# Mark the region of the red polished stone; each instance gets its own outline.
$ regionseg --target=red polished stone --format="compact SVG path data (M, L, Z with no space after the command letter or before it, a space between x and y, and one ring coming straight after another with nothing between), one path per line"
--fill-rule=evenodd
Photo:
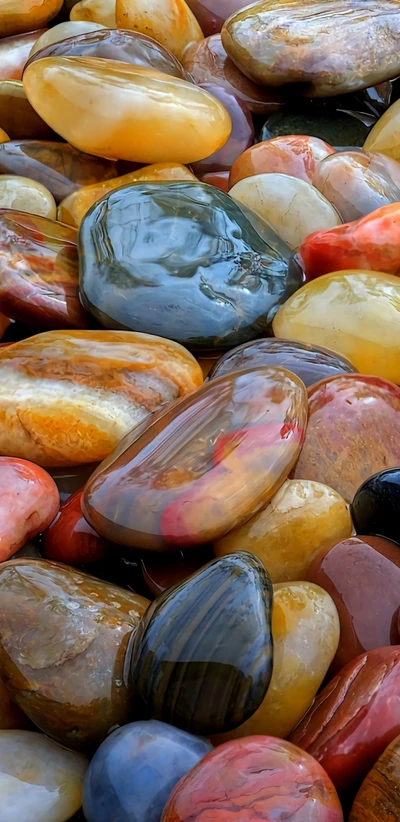
M58 514L43 535L42 545L44 554L46 558L70 565L78 565L96 562L104 557L108 548L108 543L97 534L86 521L81 512L81 500L83 488L73 494L62 506Z
M59 495L58 490L53 480L45 470L31 462L10 457L0 457L0 562L7 559L29 540L46 529L56 514L59 508Z
M330 272L355 269L377 271L400 276L400 203L396 202L382 207L358 220L325 230L313 232L304 241L300 247L300 256L306 277L309 280Z
M200 175L199 176L199 180L204 183L207 183L216 187L225 192L229 192L229 171L223 171L221 172L210 172Z
M307 573L307 579L319 585L331 595L337 607L340 619L340 639L338 649L330 671L335 672L365 651L385 646L399 644L400 640L397 624L398 609L400 602L400 546L388 540L374 536L360 536L349 538L338 543L322 556L317 556L313 561Z
M239 739L223 744L209 754L181 779L170 796L160 822L282 822L343 822L342 810L335 790L327 775L314 759L288 742L268 736L255 736Z
M226 143L217 151L208 157L192 164L192 170L197 176L202 173L228 171L234 162L254 141L254 128L252 118L248 106L235 95L218 85L211 83L205 83L200 86L218 99L229 113L232 121L232 131Z
M335 152L334 148L324 141L316 137L300 135L282 135L259 143L247 149L233 164L230 175L230 188L242 179L258 174L271 173L281 173L293 176L308 182L312 183L316 167L321 160Z
M339 791L363 779L390 742L400 733L400 645L375 649L360 656L344 667L340 672L323 690L290 737L292 742L308 752L317 759L326 771Z

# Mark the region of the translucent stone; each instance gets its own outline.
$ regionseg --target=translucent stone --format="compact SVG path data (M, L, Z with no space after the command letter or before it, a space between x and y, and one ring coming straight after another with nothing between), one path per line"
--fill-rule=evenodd
M320 277L307 284L288 299L278 312L273 321L274 336L325 346L347 358L360 373L372 374L400 384L400 364L398 356L398 342L400 331L400 281L398 277L373 271L340 271Z
M284 135L268 140L264 140L249 148L238 157L233 164L230 173L230 186L232 187L241 180L259 174L272 173L287 174L313 184L314 175L319 163L326 157L334 153L334 148L324 141L316 137L299 135Z
M321 586L308 582L291 582L274 584L272 627L274 658L272 678L266 695L261 705L246 722L228 734L212 739L219 743L235 738L263 734L281 738L286 738L310 706L328 670L337 649L340 633L339 619L336 607L330 595Z
M222 42L229 55L251 79L263 85L275 87L290 83L301 83L303 93L312 97L329 97L366 88L397 76L400 71L400 62L398 48L398 29L400 22L400 8L390 0L312 0L306 4L301 0L263 0L231 16L222 29Z
M70 21L83 21L94 22L102 25L109 29L117 28L116 17L116 0L81 0L73 6L70 13Z
M2 814L4 822L64 822L80 809L82 801L83 782L88 763L86 757L81 754L67 750L41 734L25 730L1 730L0 735L0 795L2 799Z
M31 49L29 57L31 56L43 48L73 36L82 34L104 28L101 24L84 21L68 21L59 24L51 28L40 36L35 42Z
M354 221L387 204L400 201L400 164L381 154L369 154L360 151L336 153L327 157L318 164L311 182L337 210L344 222Z
M245 550L259 557L267 569L273 583L288 582L306 578L308 568L315 555L328 549L337 542L350 536L352 532L352 523L346 502L335 490L318 482L298 479L286 481L265 508L238 529L232 531L214 544L214 551L217 557L240 550ZM264 732L271 732L264 728Z
M185 48L194 42L200 42L203 38L203 33L192 11L184 0L133 0L116 0L116 21L119 28L141 32L152 37L164 46L179 59L181 59Z
M112 550L112 546L100 537L91 527L84 518L81 509L82 487L65 501L60 510L42 536L41 545L42 554L48 559L74 566L80 566L98 562L104 558L108 549Z
M329 202L310 184L300 179L286 174L268 173L245 178L232 187L229 192L230 196L246 205L272 226L278 235L293 250L297 248L309 234L319 226L321 230L340 225L341 221L337 212Z
M303 439L306 414L305 388L296 376L282 369L261 368L248 372L238 372L208 383L193 395L158 416L137 435L133 432L106 462L99 466L86 487L83 502L83 514L98 533L121 544L153 550L172 550L213 541L248 519L266 504L286 478L298 455Z
M48 190L42 185L26 177L0 174L0 209L14 209L18 211L26 212L52 219L56 219L56 206L54 198Z
M316 384L308 390L309 402L309 417L305 441L293 473L294 478L323 482L337 490L349 503L363 481L384 468L400 465L400 387L378 377L344 374Z
M0 351L0 453L31 459L43 465L60 466L98 462L110 453L129 431L156 409L192 391L202 383L202 374L199 365L186 349L173 342L153 336L126 332L102 331L54 331L28 338Z
M400 100L396 100L383 114L372 129L367 137L363 147L365 152L378 152L396 160L400 161Z
M23 69L26 62L35 43L47 29L37 29L36 31L30 32L12 37L5 37L0 40L0 80L21 80Z
M109 192L122 186L137 182L144 182L154 180L169 180L173 181L186 180L196 181L195 175L185 166L180 163L158 163L150 165L124 175L88 186L83 186L78 190L72 193L63 200L58 207L57 216L60 221L67 224L79 227L85 215L91 206ZM1 164L1 153L0 155L0 166Z
M89 749L99 745L115 725L127 723L133 704L132 688L124 679L124 663L127 645L134 635L149 604L147 599L61 564L36 559L20 558L0 563L0 591L2 606L0 616L0 658L2 678L11 697L40 730L60 743L77 750Z
M0 11L0 30L2 37L10 36L39 29L46 25L60 11L63 0L43 0L39 3L34 0L2 0Z
M145 163L173 161L189 163L209 155L226 143L231 129L231 119L221 103L205 91L185 81L137 66L116 61L107 61L95 58L55 57L42 59L29 65L24 72L24 87L28 97L37 112L65 139L77 148L95 155ZM89 94L91 103L90 109L87 104Z

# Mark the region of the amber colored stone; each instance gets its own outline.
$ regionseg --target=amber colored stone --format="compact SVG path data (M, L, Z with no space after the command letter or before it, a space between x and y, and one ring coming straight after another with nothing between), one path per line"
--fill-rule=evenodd
M269 337L248 342L234 348L222 355L207 371L211 379L239 370L250 369L261 366L268 366L281 367L296 374L304 383L307 387L321 380L343 373L353 373L357 371L349 361L326 349L294 341Z
M220 172L208 172L204 174L199 175L199 179L201 182L209 184L214 186L220 190L227 193L229 190L229 171L224 171Z
M102 559L110 546L90 526L84 518L81 509L82 489L73 493L63 505L43 535L42 540L42 546L43 554L47 559L71 565L81 565L98 561Z
M349 822L394 822L398 819L400 803L400 736L394 739L381 755L366 777L356 795L349 817Z
M8 175L0 174L0 209L11 209L28 213L55 220L56 216L56 206L55 201L52 195L43 185L28 178L14 175Z
M314 176L319 163L326 157L335 153L335 149L324 141L316 137L299 135L284 135L269 140L265 140L249 148L234 161L230 173L230 188L243 179L259 174L271 173L287 174L312 184Z
M197 84L212 83L221 86L231 93L235 94L254 114L268 114L278 110L286 103L281 94L273 89L265 89L253 82L240 71L226 53L221 41L221 37L218 33L188 47L182 58L182 65Z
M180 60L187 46L203 40L203 33L195 16L184 0L137 0L133 3L128 0L116 0L116 16L117 26L123 29L134 30L150 36L160 43Z
M168 180L172 181L197 180L196 176L184 165L170 162L153 164L121 176L87 186L82 187L65 198L59 205L57 215L59 220L69 225L79 227L85 215L91 206L109 192L122 186L137 182L144 182L154 180ZM1 149L0 151L0 168L1 166Z
M72 328L84 328L90 326L91 320L79 301L78 284L78 260L75 230L52 220L11 210L0 210L0 309L7 316L25 323L32 327L41 329Z
M386 380L377 377L345 374L321 382L309 388L309 420L304 444L293 473L294 478L323 482L337 490L349 503L363 481L384 468L400 465L400 388Z
M70 21L85 21L94 22L102 25L109 29L117 28L116 17L116 4L115 0L81 0L72 6L70 17Z
M17 140L0 146L0 174L14 174L27 177L45 186L52 194L57 203L79 189L96 183L102 184L116 177L118 173L117 164L113 161L89 155L81 152L66 143L61 142L28 140Z
M239 528L230 532L214 544L214 551L217 557L239 550L245 550L258 556L264 564L273 583L288 582L306 578L308 568L315 555L327 550L337 542L350 536L352 532L352 523L348 507L343 498L331 488L321 483L308 480L287 480L277 492L268 505ZM311 580L320 583L316 578Z
M346 539L333 546L325 555L315 557L306 574L306 578L319 585L331 594L338 610L340 619L340 640L332 669L335 672L365 651L400 643L397 620L400 598L400 546L393 542L378 537L368 536L360 536Z
M324 346L347 358L359 372L379 376L400 384L400 363L398 355L398 343L400 331L400 281L398 277L379 272L351 270L336 272L319 277L301 288L280 308L273 321L274 336Z
M30 56L52 44L57 43L68 38L105 28L101 24L85 21L67 21L56 25L46 31L36 40L31 49Z
M304 241L299 251L302 265L308 280L333 271L356 269L377 271L400 276L400 202L395 202L384 206L354 222L350 222L328 230L311 233Z
M363 147L364 151L369 152L378 152L396 160L400 161L400 100L396 100L383 114L369 133Z
M234 740L219 747L204 758L176 785L168 801L160 822L201 822L208 817L213 822L225 822L236 817L237 821L283 822L289 819L296 822L343 822L343 815L339 799L330 779L316 761L291 743L272 737L260 736Z
M1 126L9 136L11 140L23 139L46 140L58 139L54 132L40 117L27 99L22 82L13 80L0 81L0 120Z
M266 504L286 478L296 459L303 441L305 421L305 388L296 376L282 369L261 368L248 372L238 372L207 383L204 387L169 410L161 413L138 433L134 432L94 473L86 486L82 504L84 515L99 534L121 544L153 550L175 550L213 541L246 520Z
M217 355L206 357L197 357L199 364L202 369L204 379L207 377L213 367L215 366L219 359Z
M390 158L380 154L367 153L360 151L339 152L329 156L319 163L315 171L312 183L336 208L344 222L349 222L360 218L383 206L400 201L400 164ZM335 260L335 271L340 268ZM362 268L367 267L363 261Z
M215 83L209 83L200 85L221 102L229 113L232 123L232 131L225 145L208 157L192 164L192 168L196 175L209 172L228 171L238 156L254 142L254 128L250 110L238 97Z
M40 467L24 460L16 459L9 457L0 457L0 496L1 502L0 513L1 517L0 532L0 562L6 560L29 540L46 529L58 512L60 501L58 491L53 479Z
M45 33L46 29L40 29L24 34L0 39L0 80L21 80L23 70L24 66L28 59L32 48L37 40Z
M7 133L1 128L0 129L0 143L6 142L10 139Z
M42 465L55 466L73 465L98 462L110 453L124 436L151 412L198 387L202 382L202 371L195 359L180 345L164 339L144 334L104 330L98 331L57 331L40 334L0 350L0 385L2 378L4 387L0 389L0 453L30 458Z
M230 196L247 206L273 227L276 232L293 251L305 240L313 229L319 225L321 230L329 229L336 226L340 226L341 220L336 210L316 188L303 180L286 174L272 173L254 175L241 180L232 187L229 192Z
M291 741L315 757L331 778L337 790L341 791L363 779L385 749L400 733L400 646L374 649L363 654L345 666L324 688L290 737Z
M37 0L2 0L0 11L0 32L3 37L16 35L21 33L30 32L44 27L60 10L62 6L63 0L42 0L38 4Z
M1 679L0 680L0 730L19 729L23 729L31 727L31 723L25 715L16 704L14 704L10 698L6 688Z
M141 558L140 564L145 584L151 595L156 597L172 586L176 585L195 573L201 568L213 559L212 549L201 545L201 548L188 551L177 551L169 553L161 553L149 552Z
M287 737L310 706L323 680L335 654L339 642L340 628L337 609L330 595L318 585L308 582L277 583L273 587L274 593L272 623L274 658L272 678L267 692L261 705L245 723L229 733L214 737L212 741L216 744L240 737L265 734L280 738Z
M231 130L231 120L224 107L212 95L188 82L148 69L116 61L107 61L96 58L53 57L44 58L30 64L24 72L24 87L30 101L41 116L69 142L81 150L95 155L145 163L173 161L188 163L210 155L226 142ZM87 107L87 98L90 93L91 106Z
M132 691L123 678L123 665L128 640L136 630L149 602L144 598L57 563L19 558L0 565L0 591L2 606L0 616L0 660L3 680L12 698L40 730L70 748L80 749L99 744L116 724L125 724L132 706Z
M313 97L327 97L360 90L398 76L400 69L398 42L398 29L400 22L400 7L391 0L309 0L306 5L302 0L262 0L231 16L222 29L222 42L229 55L251 79L263 85L278 87L286 84L300 83L304 94Z
M188 79L187 75L179 61L159 43L147 36L138 32L108 29L101 28L96 31L86 34L76 35L60 42L49 45L30 58L27 65L41 58L55 56L88 57L96 57L106 59L111 59L140 66L167 74L182 79Z

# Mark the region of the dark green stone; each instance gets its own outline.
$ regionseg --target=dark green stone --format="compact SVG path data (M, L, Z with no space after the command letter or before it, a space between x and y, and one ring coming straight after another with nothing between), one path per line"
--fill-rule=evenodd
M261 130L260 141L284 135L299 134L317 137L336 147L344 146L362 147L371 128L371 123L367 124L354 115L334 110L323 112L300 112L284 110L273 114L268 118Z
M228 348L254 338L267 330L278 308L302 283L301 272L288 267L290 252L287 246L262 219L215 187L199 183L180 183L158 182L125 186L110 193L96 203L84 218L80 232L81 296L84 304L105 327L151 333L175 340L195 350Z
M135 704L140 703L139 711L143 719L143 713L196 734L207 735L230 730L242 724L260 705L268 689L272 672L272 636L271 631L272 585L261 561L247 552L237 552L213 561L184 582L164 592L149 607L137 632L131 662L131 674L135 690Z

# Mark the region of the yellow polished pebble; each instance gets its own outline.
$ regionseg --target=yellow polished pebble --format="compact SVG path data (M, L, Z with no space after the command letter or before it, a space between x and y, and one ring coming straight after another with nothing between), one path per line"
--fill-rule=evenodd
M347 503L335 490L319 482L300 480L287 480L274 496L268 506L239 528L229 533L213 545L217 558L240 550L250 552L261 559L273 583L286 582L305 578L309 565L316 554L331 547L352 534L352 522Z
M280 308L273 321L273 334L279 338L296 340L328 348L347 358L360 373L379 376L400 385L400 277L374 271L350 270L330 273L310 281L291 296Z
M80 0L80 2L76 3L70 11L70 21L88 21L95 22L112 29L117 27L116 20L116 0Z
M63 0L0 0L0 36L1 38L31 31L42 28L54 17L58 14L63 4Z
M177 163L159 163L147 166L125 175L102 182L82 187L62 200L58 207L57 216L58 220L67 224L79 227L83 218L91 206L108 192L122 186L137 182L154 181L160 180L181 181L187 180L196 181L196 177L187 167Z
M245 178L234 185L229 192L230 196L247 206L270 224L278 234L289 246L293 250L297 248L310 233L317 230L328 229L341 224L341 220L338 213L325 197L311 184L293 176L279 173L266 173Z
M290 583L278 583L273 586L274 593L272 621L273 649L273 673L267 693L259 708L245 723L229 733L220 735L212 740L214 744L236 738L258 734L286 738L297 724L312 702L325 676L337 650L340 634L340 623L335 603L329 594L319 586L309 582L299 581Z
M189 44L201 41L205 37L192 11L184 0L116 0L116 14L117 26L122 29L128 29L143 33L153 38L163 45L180 60L185 49Z
M368 135L363 147L363 150L367 152L378 152L394 159L400 162L400 100L398 100L390 106L378 120Z
M13 175L0 175L0 208L13 209L38 215L52 219L56 219L56 204L52 195L42 184L25 177Z
M39 37L33 45L29 55L31 56L43 48L52 44L74 36L87 33L104 28L104 26L100 24L83 21L66 21L51 28Z
M68 142L82 151L102 157L145 163L169 162L174 161L185 164L207 157L224 145L231 132L231 119L223 105L209 93L193 84L166 74L123 62L93 58L63 57L49 57L33 62L24 72L24 87L29 101L41 117Z
M0 130L0 143L6 142L10 140L10 139L7 133L1 127Z

